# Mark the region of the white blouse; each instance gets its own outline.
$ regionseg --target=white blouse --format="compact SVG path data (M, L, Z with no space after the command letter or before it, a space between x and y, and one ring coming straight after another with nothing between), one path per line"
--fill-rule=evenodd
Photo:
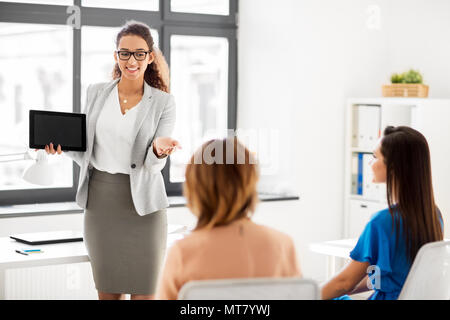
M107 172L113 174L119 173L126 174L130 174L131 156L131 151L134 141L133 130L135 126L137 110L140 106L140 102L123 115L121 111L118 94L117 84L107 98L98 118L96 126L93 153L91 159L91 165L98 170Z

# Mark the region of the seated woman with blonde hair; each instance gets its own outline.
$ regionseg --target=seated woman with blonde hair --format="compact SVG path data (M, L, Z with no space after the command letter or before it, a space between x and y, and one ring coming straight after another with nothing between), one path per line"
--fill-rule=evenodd
M156 297L158 299L177 299L178 293L183 285L192 280L267 277L300 277L301 273L297 260L293 241L289 236L266 226L255 224L250 218L255 209L258 200L257 191L258 169L249 151L235 137L221 140L212 140L205 143L195 152L186 168L184 191L188 207L198 219L196 227L192 233L175 243L169 250L164 268L160 277Z

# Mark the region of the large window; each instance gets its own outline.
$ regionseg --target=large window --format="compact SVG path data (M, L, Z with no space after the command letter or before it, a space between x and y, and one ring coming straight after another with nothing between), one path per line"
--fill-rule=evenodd
M228 39L220 37L211 37L172 35L170 44L171 48L171 90L176 99L177 107L177 119L175 131L175 136L180 138L183 149L171 155L170 176L170 182L183 182L185 165L189 160L195 148L211 136L226 135L227 124L228 62Z
M171 0L171 11L176 12L195 13L204 14L227 15L229 14L229 0Z
M0 154L19 154L28 151L29 123L29 109L72 112L72 69L66 66L72 64L72 31L70 27L63 25L27 24L19 23L0 23L0 43L3 50L0 53L0 109L2 113L0 120ZM25 182L22 178L22 172L33 163L29 161L5 162L0 162L0 192L6 195L16 189L22 194L32 197L43 192L47 188ZM49 157L49 161L59 174L55 176L55 182L49 189L62 189L71 190L73 186L73 166L71 160L63 157Z
M177 103L177 120L174 136L183 144L183 149L171 156L163 172L168 195L180 195L185 165L191 153L206 139L223 136L227 129L236 129L236 73L237 66L236 27L237 0L132 0L128 1L72 0L25 0L10 2L0 1L0 67L0 106L2 113L0 120L0 155L28 152L28 111L34 109L73 112L80 112L84 104L86 87L92 83L110 81L114 63L113 56L115 36L120 27L128 20L141 21L149 25L156 44L162 51L171 68L171 91ZM65 156L50 156L49 160L58 172L55 184L50 187L42 187L26 183L21 177L25 168L30 165L32 161L0 162L0 205L48 202L71 201L75 199L79 171L78 166ZM78 8L82 19L74 19Z
M124 9L131 10L129 9L137 10L158 11L159 5L159 0L125 0L127 1L121 0L82 0L83 6L88 7L112 8L119 9Z

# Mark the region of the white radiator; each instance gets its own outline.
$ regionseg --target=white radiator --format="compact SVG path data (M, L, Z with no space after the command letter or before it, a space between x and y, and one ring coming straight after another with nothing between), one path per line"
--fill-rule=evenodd
M89 262L81 263L61 265L26 268L14 269L6 270L6 277L5 281L6 289L6 294L5 298L8 300L31 300L35 299L62 300L87 300L98 299Z

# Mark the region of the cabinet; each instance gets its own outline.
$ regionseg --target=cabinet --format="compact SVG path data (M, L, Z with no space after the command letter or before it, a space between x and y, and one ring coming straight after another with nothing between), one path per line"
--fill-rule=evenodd
M382 134L385 127L389 125L396 126L403 125L412 127L422 133L426 138L430 148L433 182L436 202L444 216L444 225L448 225L450 208L450 164L448 160L450 156L450 99L404 98L352 98L347 101L346 110L346 116L344 186L344 237L349 238L358 237L373 214L378 211L387 208L385 184L372 184L372 174L369 163L378 139Z
M365 225L370 219L373 214L387 207L386 203L374 201L361 200L351 199L349 202L348 228L348 233L346 238L356 238L360 235L363 230Z

